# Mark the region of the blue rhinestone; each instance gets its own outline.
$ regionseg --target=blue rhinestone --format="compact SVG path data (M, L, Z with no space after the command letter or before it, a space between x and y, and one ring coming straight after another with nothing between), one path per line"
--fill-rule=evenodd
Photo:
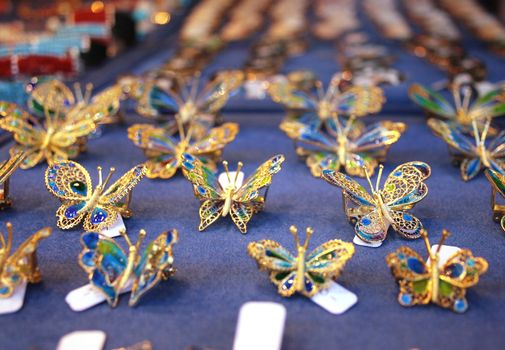
M95 209L91 218L92 225L93 224L98 224L104 221L107 217L108 216L106 212L100 209Z
M473 259L469 259L468 261L467 259L467 266L472 267L475 265L475 261Z
M77 215L78 209L74 206L68 207L64 214L66 218L71 219L75 218Z
M454 303L453 310L459 313L465 312L467 310L468 306L466 299L457 299Z
M405 255L402 253L400 253L397 255L400 260L401 260L405 259Z
M99 234L95 232L91 232L84 234L82 237L83 244L89 249L96 249L98 241L99 241Z
M312 291L313 287L313 286L312 282L308 279L306 277L305 282L305 290L310 293Z
M361 219L363 220L361 221L364 226L367 226L371 224L371 220L367 218L363 218L365 219Z
M404 220L408 221L412 221L413 220L412 216L405 213L403 215Z
M9 288L7 287L4 287L0 288L0 294L3 295L8 293L9 292Z
M399 300L400 304L407 306L411 305L412 303L412 295L410 294L401 294Z
M418 274L422 274L425 273L425 266L416 258L408 258L407 261L407 265L409 269Z
M402 171L396 171L394 174L395 177L399 177L403 174Z

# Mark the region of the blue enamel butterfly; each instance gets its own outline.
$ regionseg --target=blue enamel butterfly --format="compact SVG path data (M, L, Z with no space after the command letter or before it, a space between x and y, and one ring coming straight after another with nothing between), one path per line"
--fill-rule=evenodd
M174 229L162 233L146 247L141 254L139 250L141 243L146 234L144 230L140 230L139 239L134 246L124 231L120 233L125 238L129 248L128 256L115 241L96 232L87 232L82 235L81 240L83 249L79 257L79 264L88 274L89 282L103 294L110 306L116 307L120 293L131 283L132 286L129 305L134 306L142 296L156 285L161 280L166 280L175 273L174 262L172 247L178 240L178 231Z

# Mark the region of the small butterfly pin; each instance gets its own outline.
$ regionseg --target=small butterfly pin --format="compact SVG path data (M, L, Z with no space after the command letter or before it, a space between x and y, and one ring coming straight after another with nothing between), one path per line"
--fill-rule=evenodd
M140 251L140 246L146 234L145 230L140 230L138 242L134 246L126 233L121 230L121 234L125 239L129 248L127 253L113 240L96 232L87 232L82 235L81 240L83 249L79 256L79 264L88 275L90 283L103 294L110 306L116 307L121 292L128 284L132 285L129 305L134 306L144 294L158 284L159 280L166 280L175 273L173 253L173 246L178 240L178 231L174 229L162 233L154 240L148 244L144 251Z
M352 86L342 91L340 89L343 78L340 72L333 76L329 85L326 91L323 90L323 86L321 81L316 81L316 92L312 93L300 90L296 90L294 85L285 79L272 82L269 87L268 91L274 101L283 104L286 108L291 109L307 111L311 116L311 122L317 128L327 120L336 115L343 116L352 116L359 117L380 111L385 100L382 89L376 86L366 87Z
M240 127L235 123L226 123L218 127L211 128L200 140L193 140L193 128L190 126L186 134L179 117L176 116L179 132L177 137L170 129L160 127L156 127L148 124L135 124L128 129L128 137L133 141L135 145L143 149L148 159L145 163L147 170L146 176L149 178L158 178L167 179L172 177L181 166L182 158L182 153L188 153L204 162L206 166L214 170L216 169L214 161L219 159L223 150L226 145L234 140Z
M449 102L440 94L433 90L418 84L412 85L409 90L409 97L416 103L428 111L445 120L456 123L463 126L468 129L472 127L472 122L476 121L480 129L487 119L505 114L505 87L499 87L488 92L479 97L470 105L472 94L472 90L468 84L458 84L456 83L451 85L450 90L454 97L454 106Z
M12 205L12 201L9 197L9 183L10 177L15 170L18 169L26 156L23 152L16 154L0 164L0 210L8 208Z
M271 185L272 176L281 170L281 165L284 160L284 155L277 155L271 158L257 168L255 172L245 180L242 185L237 184L242 165L239 161L237 170L233 179L228 169L228 163L223 161L227 179L227 185L223 187L215 174L202 163L198 158L186 153L182 156L183 175L193 184L195 194L202 202L199 212L200 220L199 231L203 230L214 222L220 217L224 217L229 214L237 227L244 235L247 231L247 223L251 220L252 216L262 210L265 204L266 194L259 191Z
M465 182L472 179L476 176L485 168L494 170L500 173L505 173L505 131L500 132L487 146L486 142L490 124L490 119L484 124L482 132L479 129L476 121L472 121L473 131L473 138L463 133L461 129L457 125L445 122L435 119L428 119L428 125L434 133L434 134L444 140L450 148L458 153L453 155L456 160L461 160L460 169L461 176Z
M83 227L88 231L98 231L112 226L116 221L119 214L126 217L132 216L129 206L131 192L145 174L146 170L144 165L136 165L108 188L106 188L115 170L111 168L107 178L103 180L101 167L98 167L99 183L93 190L90 176L86 169L78 163L70 161L55 164L48 167L45 173L45 181L48 191L61 200L62 204L56 213L58 227L62 229L69 229L84 221ZM126 197L126 202L120 201Z
M380 166L376 184L374 188L367 172L365 172L371 191L371 195L360 185L345 174L332 170L323 170L322 178L332 185L340 187L343 191L344 209L347 216L351 221L355 221L355 234L362 240L369 243L380 243L385 240L390 226L403 237L410 239L419 238L423 226L420 220L406 211L411 209L428 194L428 188L424 181L431 175L431 169L427 163L415 161L402 164L394 169L386 179L383 189L379 189L383 166Z
M400 291L398 298L399 303L403 306L423 305L431 302L459 313L465 312L469 306L465 297L466 289L476 285L479 280L479 276L486 272L489 266L485 259L473 256L471 251L467 249L461 249L448 258L441 266L439 254L443 243L450 233L443 229L441 241L435 251L431 249L426 230L422 229L421 233L426 245L430 260L427 264L418 253L406 246L402 246L386 257L386 261L393 275L399 283Z
M37 283L41 281L41 276L37 261L37 257L36 253L38 242L42 239L48 237L52 231L49 227L44 228L38 231L21 244L16 251L11 252L12 248L13 233L12 224L8 222L6 225L7 229L7 242L4 236L0 231L0 298L7 298L12 295L17 286L24 282Z
M499 193L501 197L505 198L505 175L490 169L486 169L485 174L492 186L492 193L491 204L493 212L493 218L496 222L500 222L501 227L505 232L505 206L497 202L496 197L497 193Z
M385 160L389 147L398 140L406 128L406 124L386 121L376 123L364 128L356 125L354 117L344 120L344 126L338 116L332 118L331 122L326 123L326 131L311 126L300 121L286 119L281 124L280 128L291 138L295 141L296 146L300 143L304 145L297 147L297 154L303 157L313 176L320 177L323 169L329 169L337 171L344 169L348 175L365 177L364 167L371 176L380 162Z
M289 297L297 292L311 298L320 291L329 287L330 282L338 277L346 263L354 255L354 244L338 240L331 240L321 245L308 254L307 250L309 241L314 231L310 227L306 229L306 238L304 244L301 245L296 226L291 226L290 231L295 239L297 250L296 257L278 243L271 240L263 240L249 243L247 250L249 255L256 261L260 270L269 272L271 281L278 287L278 293L284 297Z

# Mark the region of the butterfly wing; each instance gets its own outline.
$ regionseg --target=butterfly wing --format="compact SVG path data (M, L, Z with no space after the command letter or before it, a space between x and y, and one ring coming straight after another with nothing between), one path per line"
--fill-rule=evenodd
M322 171L326 169L327 170L339 171L341 168L341 166L338 155L329 152L321 151L309 151L302 149L297 149L297 153L300 154L308 155L306 159L306 164L314 177L321 177Z
M477 152L474 143L462 133L460 128L456 124L446 122L431 118L427 122L429 127L433 131L436 136L444 140L449 146L458 151L462 153L468 157L477 157Z
M331 100L331 104L333 107L333 111L339 115L352 115L359 117L372 113L376 113L380 111L385 101L382 88L376 86L364 87L352 86L341 93L330 96Z
M362 240L369 243L380 243L386 239L390 223L384 219L384 217L379 214L378 210L375 208L358 219L355 225L355 234Z
M296 258L288 251L286 249L276 242L271 240L263 240L249 243L247 250L249 255L256 261L260 270L269 272L271 281L278 287L278 293L287 298L296 292L296 287L294 282L296 275Z
M396 280L398 281L400 289L398 300L401 305L406 306L412 306L418 304L426 304L430 302L431 298L431 274L429 266L425 264L421 256L408 247L402 246L394 252L387 255L386 262Z
M297 141L314 146L321 149L329 151L334 149L338 146L335 141L331 139L318 129L313 127L312 125L308 125L295 120L285 120L280 124L280 129L286 133L288 137Z
M332 170L323 170L322 174L322 178L332 185L339 187L348 194L350 198L355 204L375 207L374 200L370 194L359 184L348 176L340 172Z
M14 155L7 160L1 163L0 164L0 184L4 183L12 174L22 163L26 156L27 155L23 152L19 152Z
M284 155L280 154L271 158L258 167L255 172L246 179L243 184L233 195L233 202L248 202L257 198L258 198L260 189L271 184L272 176L281 170L281 166L285 159Z
M440 270L439 279L439 286L437 302L441 306L452 309L457 312L465 312L468 306L465 296L466 289L477 284L480 276L488 270L488 262L482 258L473 256L471 251L462 248L446 261Z
M371 125L365 130L363 134L352 140L352 153L369 152L373 152L375 153L398 141L401 135L406 130L406 125L403 123L397 123L386 121L382 121Z
M216 113L226 104L230 96L234 94L242 84L244 79L244 73L238 70L231 71L225 71L217 74L217 75L204 89L203 93L198 98L197 104L200 110L209 113Z
M17 106L16 104L0 101L0 128L1 128L13 134L14 139L21 145L29 147L33 147L39 144L45 135L45 132L39 122L29 114Z
M287 108L292 109L298 109L315 110L317 106L317 101L313 97L302 91L296 90L294 86L287 80L281 80L270 83L267 90L271 97L274 102L282 104Z
M503 197L505 197L505 175L499 173L491 169L486 169L485 174L487 178L492 185L495 190Z
M133 190L133 189L140 181L144 177L146 173L146 168L143 164L139 164L131 169L121 177L106 190L101 196L98 202L103 205L112 205L116 204Z
M193 155L202 155L211 154L221 150L229 143L233 141L238 133L239 129L239 125L236 123L225 123L218 127L211 128L208 133L203 139L196 142L192 144L188 147L187 152Z
M232 202L230 209L230 215L233 221L237 227L243 234L247 233L247 224L250 220L256 211L257 206L255 205L254 200L248 203L242 202ZM257 198L256 200L261 200Z
M36 252L38 245L41 240L50 236L52 229L47 227L36 232L21 244L13 254L6 258L5 262L1 268L0 281L0 298L6 298L12 295L16 286L22 281L26 281L32 283L36 283L40 281L40 271L37 263ZM0 258L4 258L4 254L8 254L10 252L5 251L5 247L2 247Z
M400 210L407 205L412 205L423 199L428 193L428 187L422 182L431 175L431 169L428 164L422 162L414 161L412 162L404 163L393 170L388 177L383 188L380 192L384 202L388 207Z
M328 287L330 281L338 278L343 268L347 262L354 254L354 244L338 240L330 240L317 248L307 255L305 261L305 272L304 291L301 293L310 298L321 290Z
M423 226L420 220L416 217L408 213L402 211L390 210L389 213L390 216L393 220L391 224L394 230L405 238L410 239L416 239L420 237Z
M107 237L102 236L98 233L94 232L86 232L81 237L81 242L83 249L79 256L79 264L88 275L91 284L103 294L109 304L114 307L117 303L119 295L121 291L117 289L116 284L122 278L128 263L128 257L118 244L113 240Z
M76 101L73 92L62 82L55 79L50 79L39 84L33 89L27 102L31 112L38 116L45 116L46 111L53 112L59 109L62 112L70 107L75 105Z
M486 93L477 99L468 112L469 117L473 120L481 120L505 114L505 87L502 86L496 89L490 91Z
M95 95L90 102L79 106L69 112L68 119L76 121L87 120L96 123L100 123L104 122L109 118L117 114L120 108L121 102L125 95L123 87L119 84L110 87Z
M408 93L411 100L423 108L435 114L440 117L451 120L456 118L456 112L453 106L444 98L438 93L433 90L423 86L419 84L413 84L409 89Z
M172 267L174 259L173 258L172 247L178 240L178 233L175 229L170 231L164 232L148 245L142 254L134 269L134 281L130 297L129 305L134 306L143 295L152 288L162 279L167 279L174 272Z

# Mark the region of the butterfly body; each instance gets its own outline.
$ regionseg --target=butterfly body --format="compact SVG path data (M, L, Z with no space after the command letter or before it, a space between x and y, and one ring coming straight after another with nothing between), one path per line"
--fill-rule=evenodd
M141 252L140 245L146 234L142 229L138 241L134 246L124 232L121 233L126 239L129 248L126 254L116 242L95 232L87 232L82 235L81 240L83 250L78 258L81 266L87 273L91 284L104 295L107 301L112 307L116 306L121 292L131 283L132 287L129 304L133 306L137 303L141 296L154 287L159 281L168 279L175 271L173 267L173 255L172 250L173 246L178 240L178 233L176 229L162 233Z
M466 134L456 125L435 119L428 119L428 125L434 133L434 134L444 140L448 145L450 149L455 151L453 158L459 163L461 176L465 182L477 176L483 169L490 169L501 173L505 173L505 132L501 132L494 137L490 142L486 142L488 133L490 126L490 119L484 124L482 132L478 129L477 122L472 122L473 131L470 136Z
M322 178L331 184L339 187L343 190L344 210L349 220L355 224L355 234L364 241L371 243L379 243L385 240L390 226L405 238L414 239L420 237L420 232L423 227L421 221L414 216L406 212L427 195L428 189L423 181L431 175L431 169L426 163L418 162L409 162L395 168L388 177L384 185L383 189L379 189L380 178L382 173L382 165L379 170L379 174L375 188L372 184L367 174L367 179L371 189L371 195L362 186L343 173L327 169L323 171Z
M398 299L399 303L403 306L425 305L431 302L445 308L449 308L456 312L461 313L466 311L468 304L465 297L466 289L477 284L480 275L487 271L488 263L482 258L473 256L471 251L464 249L460 249L449 257L444 263L440 265L440 258L439 253L443 242L450 233L444 229L441 241L437 249L433 252L428 241L427 234L423 229L422 235L429 253L430 260L428 264L424 262L421 256L408 247L401 247L386 257L386 261L393 275L398 281L400 288Z
M99 174L99 184L93 189L89 173L80 164L70 161L50 165L45 174L45 179L47 190L61 200L62 204L56 213L58 219L57 226L63 229L68 229L74 227L84 220L84 228L89 231L95 230L99 231L114 224L118 215L127 216L131 215L129 207L130 196L133 189L145 174L146 170L143 165L138 165L130 170L112 185L106 188L114 171L113 167L104 182L103 180L100 166L98 170ZM125 203L119 203L125 197L127 198Z
M230 214L232 220L242 233L247 233L247 224L253 215L257 213L263 209L266 195L261 193L262 190L270 185L273 175L280 171L284 156L280 155L275 156L265 162L249 177L244 182L241 186L237 185L237 180L242 164L240 163L234 179L232 180L227 167L227 162L223 162L228 180L228 184L223 188L211 169L207 168L198 158L186 153L182 157L183 174L193 185L195 196L201 200L202 202L199 212L201 221L198 229L202 231L220 217L224 217Z
M40 240L49 236L52 232L51 228L47 227L38 231L22 243L17 250L11 253L12 243L12 225L7 223L8 238L6 242L3 235L0 232L0 242L2 246L0 250L0 298L9 298L14 292L15 288L23 282L36 283L40 282L41 276L38 266L36 252L38 244Z
M291 296L298 292L310 298L322 290L328 288L331 282L339 276L344 266L354 253L354 246L350 243L337 240L328 241L311 252L307 253L308 243L313 230L308 227L306 241L301 245L297 233L296 227L292 226L290 231L296 239L297 253L296 257L278 243L271 240L262 240L248 244L248 253L257 263L259 268L269 272L271 281L278 287L278 292L284 297Z

